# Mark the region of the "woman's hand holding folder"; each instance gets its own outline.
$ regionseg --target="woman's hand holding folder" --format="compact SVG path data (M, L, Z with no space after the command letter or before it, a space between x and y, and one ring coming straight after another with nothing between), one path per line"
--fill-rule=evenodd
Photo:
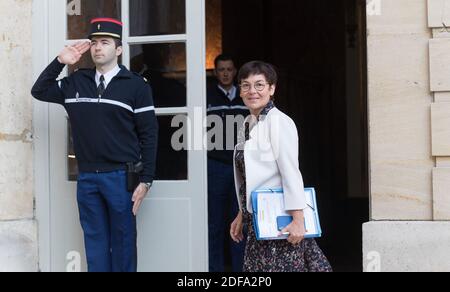
M281 231L280 236L287 235L289 235L288 239L287 239L290 244L296 245L300 244L305 238L306 232L305 224L304 215L303 211L292 211L290 212L294 219L293 219L292 223L285 228Z

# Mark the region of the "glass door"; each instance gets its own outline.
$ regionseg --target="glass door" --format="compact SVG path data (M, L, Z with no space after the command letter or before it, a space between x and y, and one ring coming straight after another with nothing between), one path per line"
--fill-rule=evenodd
M121 19L124 24L124 53L120 62L132 71L139 73L146 78L153 89L157 116L160 128L156 181L138 216L139 271L207 271L207 165L205 148L203 144L206 101L205 46L205 0L78 0L79 7L67 9L75 1L65 0L49 1L49 57L55 57L64 46L89 35L89 19L101 16ZM82 234L79 225L76 192L77 164L70 137L70 123L63 107L51 105L49 110L50 208L51 271L65 271L77 253L84 259ZM69 74L79 68L93 66L88 52L79 64L66 70L65 74ZM71 11L80 13L67 13Z

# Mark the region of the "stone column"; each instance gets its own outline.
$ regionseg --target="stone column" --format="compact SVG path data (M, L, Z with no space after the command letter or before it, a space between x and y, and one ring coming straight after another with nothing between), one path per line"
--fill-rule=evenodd
M433 32L433 37L430 41L430 88L434 95L434 101L431 106L432 138L432 155L435 160L435 167L433 170L433 212L434 220L450 220L450 0L430 0L428 4L429 10L429 27Z
M450 223L445 221L450 219L450 170L450 105L450 44L449 33L441 32L443 19L450 27L450 0L369 0L368 19L368 59L371 171L371 222L364 226L364 270L369 271L450 271Z
M33 165L32 122L32 99L29 92L32 85L32 62L31 57L32 37L31 33L32 27L32 0L1 0L0 8L0 59L2 66L0 73L0 272L7 271L38 271L37 242L37 230L34 218Z

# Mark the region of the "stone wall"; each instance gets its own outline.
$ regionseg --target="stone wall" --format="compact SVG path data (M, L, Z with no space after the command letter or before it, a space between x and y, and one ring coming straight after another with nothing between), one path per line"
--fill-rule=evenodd
M371 0L379 6L372 15L368 14L368 57L371 184L371 207L372 221L364 226L364 270L371 271L450 271L450 221L450 189L450 32L443 28L443 22L450 26L450 0Z
M428 0L428 26L433 32L433 39L429 41L430 79L430 89L434 95L434 101L431 106L432 154L435 159L435 166L433 170L433 219L437 221L446 221L450 220L450 28L444 28L443 26L450 26L450 0Z
M364 267L366 272L435 272L450 271L450 222L403 222L398 221L394 222L373 222L369 223L364 226Z
M370 151L372 214L372 220L432 220L432 171L434 164L431 154L431 129L430 108L432 101L429 82L428 44L432 34L427 25L427 0L380 0L380 15L368 15L368 58Z
M36 224L34 220L33 161L32 126L32 99L29 92L32 84L32 61L31 57L32 47L32 0L1 0L0 5L0 62L2 66L0 73L0 271L34 271L38 270L37 249L37 235Z

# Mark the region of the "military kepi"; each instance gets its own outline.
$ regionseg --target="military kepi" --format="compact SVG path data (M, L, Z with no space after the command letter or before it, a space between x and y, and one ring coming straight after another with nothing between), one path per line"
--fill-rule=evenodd
M91 32L88 39L92 39L93 37L100 36L107 36L112 37L116 39L122 39L122 33L123 23L118 20L110 18L96 18L91 20Z

